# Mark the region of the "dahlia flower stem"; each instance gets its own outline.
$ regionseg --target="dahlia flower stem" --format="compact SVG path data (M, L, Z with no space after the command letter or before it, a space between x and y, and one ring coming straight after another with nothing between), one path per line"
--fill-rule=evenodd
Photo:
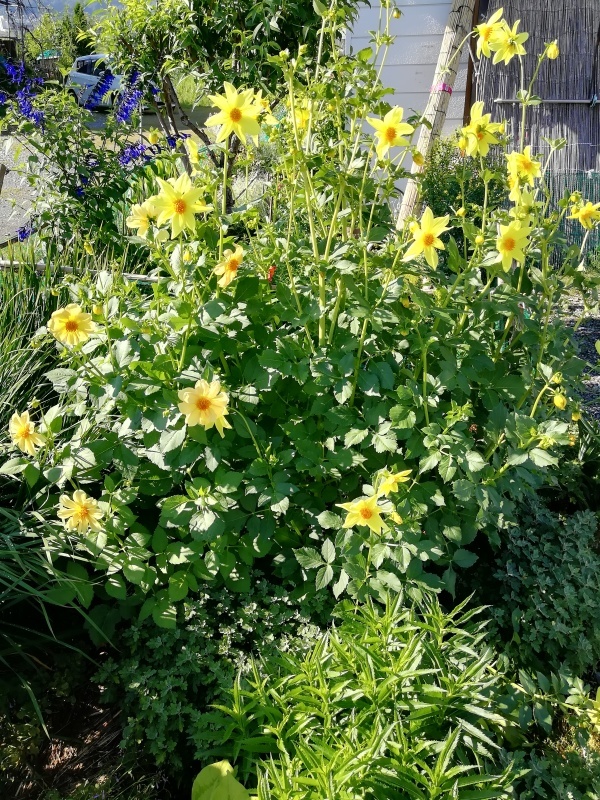
M227 187L228 179L229 157L229 135L225 141L225 147L223 169L223 180L221 210L220 232L219 239L219 261L221 261L223 257L224 237L224 219L227 209Z
M365 339L368 326L368 318L365 317L362 327L356 359L351 396L349 402L349 407L353 407L357 386L358 379L360 368L363 349Z

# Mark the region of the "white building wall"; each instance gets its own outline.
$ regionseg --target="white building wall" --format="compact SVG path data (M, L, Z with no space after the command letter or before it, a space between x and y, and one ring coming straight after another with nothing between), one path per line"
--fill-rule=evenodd
M390 20L390 33L397 38L388 50L381 76L384 85L394 89L394 95L386 95L389 104L403 106L405 119L413 112L422 113L426 106L445 29L452 5L451 0L395 0L395 4L401 11L401 18ZM362 5L358 17L352 29L346 33L346 52L356 52L371 45L369 32L378 28L380 13L380 2L373 0L372 6ZM449 134L463 124L468 55L465 50L458 71L442 134Z

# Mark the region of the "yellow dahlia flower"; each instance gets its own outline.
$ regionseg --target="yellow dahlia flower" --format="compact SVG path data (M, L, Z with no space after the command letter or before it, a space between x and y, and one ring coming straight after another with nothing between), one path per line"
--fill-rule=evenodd
M517 20L512 28L505 22L497 28L490 40L490 47L496 51L493 58L493 65L503 60L506 66L515 55L521 56L526 54L523 44L529 37L528 32L516 33L521 20Z
M517 176L525 182L533 186L535 178L541 177L541 163L532 158L531 153L531 148L529 145L524 148L523 153L516 151L506 155L509 175L513 177Z
M549 44L546 53L548 59L553 60L557 59L560 54L560 50L558 44L558 40L555 40Z
M219 276L218 285L223 288L227 287L235 278L240 265L246 252L240 246L236 246L235 251L228 249L223 253L223 258L214 269L214 273Z
M404 134L412 134L414 130L413 126L402 122L403 112L403 108L399 107L394 107L381 119L371 117L367 117L366 120L376 131L375 136L377 140L376 151L378 158L382 159L387 153L392 146L404 146L409 144L408 140L404 138Z
M35 425L30 419L29 411L26 411L22 414L14 413L9 422L9 433L13 444L17 446L21 451L31 456L34 456L38 448L44 444L45 440L45 436L36 432Z
M468 155L473 156L477 154L484 156L488 154L490 146L498 143L498 138L494 135L503 131L504 127L502 123L491 123L491 114L483 114L484 104L481 100L473 104L470 114L470 123L461 130L462 135L466 140L466 151Z
M376 534L380 534L388 529L381 516L382 509L378 504L378 496L366 497L364 496L351 502L337 505L348 512L345 520L343 524L343 528L350 528L358 525L367 527Z
M584 205L575 206L571 208L571 214L568 219L577 219L583 227L588 230L593 229L594 223L600 220L600 202L595 204L588 200Z
M428 206L422 216L420 225L415 223L411 230L413 238L413 242L403 257L403 261L408 261L413 260L419 255L423 253L428 264L435 269L438 263L438 256L436 249L444 250L445 248L439 237L443 232L450 229L446 226L449 220L449 215L438 218L434 218L433 213Z
M530 228L522 226L521 221L513 221L508 226L500 225L499 228L500 232L496 242L496 248L499 254L499 259L505 272L509 271L514 260L521 264L524 262L525 258L524 250L529 243L528 235L530 234Z
M176 179L165 180L156 178L162 190L156 197L152 199L153 207L157 215L157 225L162 225L170 220L172 229L171 238L175 238L186 228L195 231L195 213L212 211L212 206L207 205L200 201L203 191L199 188L194 188L188 175L184 173Z
M255 93L252 89L237 91L230 82L224 82L225 95L209 95L210 99L220 112L209 117L206 122L206 126L221 126L216 138L217 143L225 140L234 132L242 142L246 145L246 137L258 137L261 129L256 117L264 110L256 101Z
M88 340L90 335L96 331L96 324L91 320L91 315L83 312L78 304L70 304L63 308L52 313L51 318L48 324L48 329L58 341L68 346L75 346Z
M179 409L185 416L187 425L191 427L201 425L206 429L210 429L214 425L224 438L224 430L232 427L224 417L229 413L227 408L229 398L227 393L221 390L220 382L214 378L210 383L203 379L196 382L195 387L179 390L178 395L181 402L177 405Z
M503 13L503 8L500 8L492 15L488 21L474 27L474 32L478 35L476 51L479 59L482 55L489 58L491 55L491 50L493 37L499 30L502 26L502 22L501 18Z
M88 529L95 531L101 530L100 520L103 516L102 512L99 508L96 500L87 496L85 492L81 490L76 490L73 494L72 498L65 494L60 496L60 500L59 509L57 513L58 518L62 520L67 531L76 531L81 534L86 533Z
M143 204L134 204L131 209L130 215L126 219L126 226L137 229L137 235L143 238L146 238L152 219L156 214L152 199L148 199Z
M378 487L377 490L378 495L388 496L389 494L397 492L400 484L408 482L410 479L411 470L406 470L393 474L386 470L381 474L381 482Z

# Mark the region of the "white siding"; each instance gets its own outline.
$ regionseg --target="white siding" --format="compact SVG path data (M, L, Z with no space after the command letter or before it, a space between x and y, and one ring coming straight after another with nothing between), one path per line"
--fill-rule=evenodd
M400 18L391 20L390 31L396 38L388 50L381 76L384 84L394 89L394 94L385 97L391 104L403 106L406 118L411 111L421 113L426 106L444 33L451 7L451 0L396 0L396 6L403 12ZM356 52L371 45L369 32L379 28L380 4L375 2L370 6L362 6L353 28L346 33L346 50ZM462 124L467 74L467 56L465 52L458 71L443 130L443 134L449 134Z

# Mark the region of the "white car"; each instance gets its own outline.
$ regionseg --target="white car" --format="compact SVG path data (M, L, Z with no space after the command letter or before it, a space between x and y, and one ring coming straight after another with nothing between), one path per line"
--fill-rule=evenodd
M102 54L80 56L76 59L71 70L68 75L64 86L75 98L80 106L85 106L97 85L105 77L112 75L109 56ZM123 80L123 76L114 76L109 88L102 98L97 98L98 102L94 102L94 107L111 108L120 94Z

